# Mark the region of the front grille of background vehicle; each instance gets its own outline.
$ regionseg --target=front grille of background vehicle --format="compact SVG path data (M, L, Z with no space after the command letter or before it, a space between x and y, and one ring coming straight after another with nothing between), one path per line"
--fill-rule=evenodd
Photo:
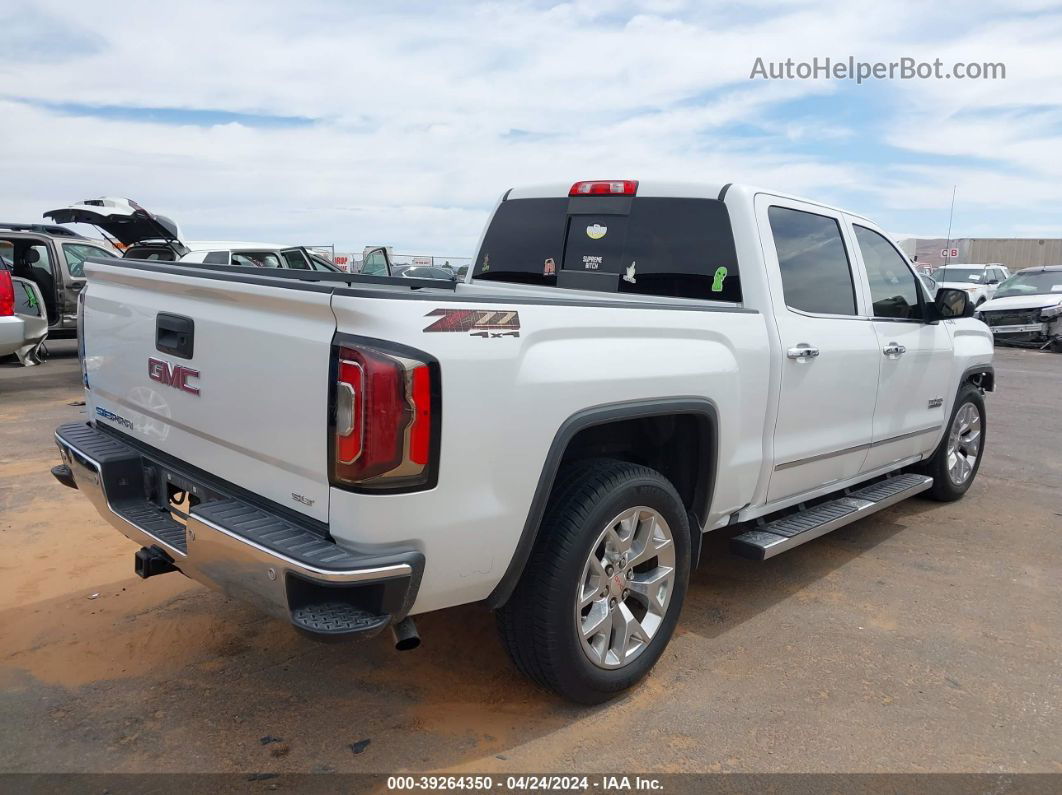
M1017 325L1033 324L1039 322L1040 308L1011 311L993 311L983 312L982 315L985 323L990 326Z

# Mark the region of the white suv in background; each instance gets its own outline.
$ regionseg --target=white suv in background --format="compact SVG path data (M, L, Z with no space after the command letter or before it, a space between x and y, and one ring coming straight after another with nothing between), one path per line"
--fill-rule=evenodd
M949 264L932 272L931 278L941 287L965 290L970 296L970 302L976 307L993 297L999 284L1010 277L1010 271L1000 263L991 264Z

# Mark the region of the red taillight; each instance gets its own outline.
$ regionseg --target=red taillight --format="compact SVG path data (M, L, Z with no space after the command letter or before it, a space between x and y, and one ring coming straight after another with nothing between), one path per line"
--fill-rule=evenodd
M432 416L431 411L431 375L427 365L420 365L414 368L411 378L411 390L414 414L410 432L409 457L413 463L425 466L429 463Z
M594 195L635 195L637 190L638 182L634 180L599 180L595 181L582 181L574 183L569 192L569 196Z
M335 395L333 480L338 483L370 488L392 488L421 486L428 482L432 455L433 395L433 372L428 364L406 355L360 346L341 345L337 350L338 361Z
M0 270L0 316L10 316L14 315L14 294L13 281L10 272L4 270Z

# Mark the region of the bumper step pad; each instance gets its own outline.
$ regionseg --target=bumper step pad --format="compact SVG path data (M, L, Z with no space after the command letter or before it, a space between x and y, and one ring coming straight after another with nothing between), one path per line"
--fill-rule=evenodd
M305 605L296 608L292 611L291 620L295 627L317 639L327 639L331 637L338 639L345 638L355 634L364 637L369 637L389 626L392 618L388 615L375 615L359 607L341 602L325 602Z
M930 488L933 482L932 477L911 473L888 478L833 499L760 525L731 539L730 546L733 554L755 560L764 560L800 545Z

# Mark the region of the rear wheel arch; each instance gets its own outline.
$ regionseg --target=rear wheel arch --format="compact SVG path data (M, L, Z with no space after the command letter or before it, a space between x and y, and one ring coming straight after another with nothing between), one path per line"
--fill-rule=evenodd
M562 466L585 459L606 457L643 465L660 472L676 487L687 510L691 532L692 566L696 564L700 547L701 529L706 519L714 490L717 465L718 411L714 402L706 398L688 397L625 402L586 409L571 416L559 428L548 451L520 537L505 573L486 600L489 607L496 608L504 604L513 592L533 549L547 504Z

